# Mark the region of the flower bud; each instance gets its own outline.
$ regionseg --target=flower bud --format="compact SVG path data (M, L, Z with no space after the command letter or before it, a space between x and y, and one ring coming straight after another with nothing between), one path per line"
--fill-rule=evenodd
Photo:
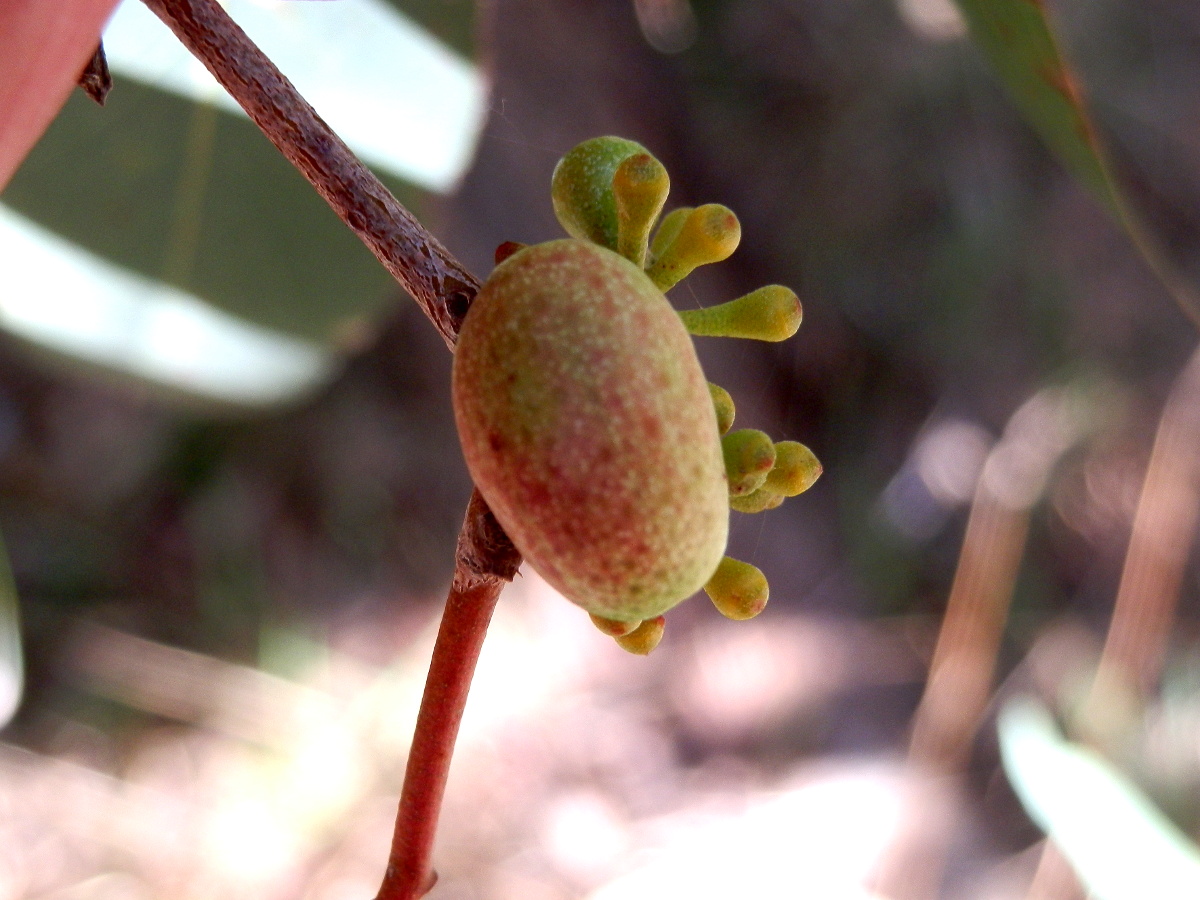
M713 307L680 311L680 315L689 332L698 336L733 337L775 342L782 341L794 335L802 323L802 307L794 291L779 285L768 285L737 299Z
M783 441L775 444L776 460L764 483L764 488L785 497L793 497L808 490L818 479L823 471L822 465L809 448L799 442L791 441Z
M704 588L719 612L727 618L738 620L750 619L762 612L768 602L769 588L766 578L760 570L751 564L725 556L714 574Z
M666 201L670 186L668 174L660 162L648 153L640 153L627 158L618 166L613 178L612 187L617 217L617 252L639 267L645 267L650 232Z
M674 239L664 247L647 269L647 273L656 286L665 292L699 266L725 260L735 251L740 241L741 232L740 225L734 213L726 207L718 204L707 204L690 211L684 218Z
M775 462L775 445L765 432L753 429L743 429L725 434L721 440L730 496L739 496L748 494L762 486Z
M665 627L665 618L661 615L643 622L635 629L627 635L615 637L616 643L623 649L631 653L639 655L647 655L655 649L661 641Z
M735 418L735 407L732 397L724 388L710 382L708 386L711 394L717 418L719 433L723 435L729 431Z
M607 135L588 140L571 149L557 164L552 177L551 195L555 214L562 227L573 237L595 243L615 252L618 239L618 214L613 192L613 177L621 163L635 154L646 154L645 148L635 142Z
M764 482L764 485L747 494L739 496L730 496L729 502L730 508L741 513L753 514L776 508L783 503L784 496L772 490Z
M642 624L641 620L624 621L602 617L590 612L589 617L596 628L603 633L611 637L623 637L632 633Z
M650 251L651 262L659 257L675 240L689 215L693 212L693 207L680 207L667 214L662 220L651 242Z

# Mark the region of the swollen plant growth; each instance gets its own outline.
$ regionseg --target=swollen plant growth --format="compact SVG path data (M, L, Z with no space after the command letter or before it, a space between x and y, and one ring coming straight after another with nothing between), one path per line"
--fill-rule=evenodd
M639 145L613 136L584 141L558 163L551 184L556 217L571 237L528 247L506 242L461 327L455 357L453 394L457 425L469 469L478 489L517 548L554 587L590 613L597 627L634 653L648 653L662 637L662 614L703 587L721 612L734 620L750 618L765 608L768 582L756 567L724 556L730 507L746 513L769 509L812 486L822 468L810 451L798 442L776 442L759 430L731 431L735 406L727 391L706 381L688 333L779 341L794 335L801 322L801 305L792 290L772 285L717 307L676 313L663 294L698 266L727 259L740 243L740 225L731 210L716 204L674 210L658 223L670 188L665 168Z

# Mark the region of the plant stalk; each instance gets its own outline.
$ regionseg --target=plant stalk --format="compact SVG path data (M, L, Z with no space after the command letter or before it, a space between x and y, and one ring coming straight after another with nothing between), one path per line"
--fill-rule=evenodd
M229 92L277 148L285 155L418 303L451 348L480 283L394 197L315 112L274 65L213 0L144 0ZM454 746L473 675L489 623L504 584L512 579L523 560L477 491L473 492L459 537L454 576L434 650L408 760L388 865L376 900L414 900L428 892L437 878L429 862Z
M472 495L458 546L456 569L436 641L408 760L387 868L376 900L415 900L429 891L437 879L431 865L433 843L453 750L473 675L489 623L504 584L514 576L521 559L476 491ZM480 562L489 566L487 571L480 571Z

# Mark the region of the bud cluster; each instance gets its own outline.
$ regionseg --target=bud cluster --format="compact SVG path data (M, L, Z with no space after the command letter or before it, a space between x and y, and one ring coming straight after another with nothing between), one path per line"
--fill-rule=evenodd
M575 241L603 248L627 260L648 283L620 289L629 295L664 294L698 267L727 259L739 245L742 229L732 210L718 204L678 208L662 216L671 183L664 166L640 145L617 137L599 137L576 146L559 161L552 179L552 202L557 219ZM763 512L810 488L823 469L809 448L794 441L773 441L766 433L753 429L731 430L735 415L734 401L724 388L708 383L730 509L745 513ZM675 313L690 335L780 341L796 334L802 319L801 305L795 293L784 286L770 285L717 306ZM590 612L594 625L631 653L648 654L661 640L665 620L657 613L685 598L673 594L653 597L653 602L621 602L594 590L590 586L563 593ZM731 619L749 619L763 610L770 594L766 577L754 565L725 556L702 556L699 550L688 557L703 567L703 588L719 611ZM486 432L492 444L513 442L506 429L524 439L541 424L481 428L464 409L472 404L479 375L459 375L456 359L456 409L469 465L485 498L502 514L507 496L489 497L489 485L504 480L475 471L471 446L465 432ZM517 260L552 279L588 255L581 248L563 247L561 241L532 248L508 241L496 249L497 273ZM501 520L518 546L540 569L570 570L576 561L544 553L540 562L517 539L523 525L514 511L509 522ZM595 556L607 552L603 545L579 549L579 568L595 568ZM662 518L675 521L688 499L674 496L663 503ZM559 290L564 303L577 303L588 289L572 282ZM610 390L591 371L584 377L593 396ZM633 416L628 427L616 418L609 431L644 427L645 417ZM644 430L637 433L647 464L662 448L648 448ZM604 436L617 448L634 445L636 441L618 434ZM595 285L597 302L613 303L608 287ZM709 529L724 548L727 521ZM574 335L595 330L594 322L581 331L575 320L586 318L585 312L570 320ZM501 358L490 335L487 352L493 365ZM655 485L655 474L644 476L642 496ZM505 384L520 383L527 373L516 369ZM550 357L570 356L573 350L554 347ZM527 253L546 246L544 262ZM573 573L558 573L560 591ZM491 293L503 295L513 290L498 285ZM626 469L638 468L637 457L624 462ZM681 458L697 449L676 447ZM568 485L563 490L580 494L580 485ZM619 592L621 571L611 575ZM508 269L507 280L516 279L516 270ZM498 485L496 493L517 493ZM648 533L666 533L657 526ZM480 299L490 292L486 283Z

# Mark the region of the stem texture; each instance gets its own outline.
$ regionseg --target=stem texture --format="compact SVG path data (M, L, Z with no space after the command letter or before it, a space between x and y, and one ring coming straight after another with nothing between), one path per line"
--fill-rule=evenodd
M233 96L276 147L284 154L420 305L451 349L479 283L391 194L330 128L214 0L143 0ZM429 891L437 878L429 862L453 750L472 678L490 619L504 584L514 577L523 560L477 491L473 492L457 544L455 572L432 658L407 765L388 865L376 900L414 900Z
M494 608L505 583L513 578L522 560L476 490L471 498L458 544L455 574L434 648L407 766L386 874L376 900L417 900L437 881L430 862L440 808L445 789L452 753L476 664Z

